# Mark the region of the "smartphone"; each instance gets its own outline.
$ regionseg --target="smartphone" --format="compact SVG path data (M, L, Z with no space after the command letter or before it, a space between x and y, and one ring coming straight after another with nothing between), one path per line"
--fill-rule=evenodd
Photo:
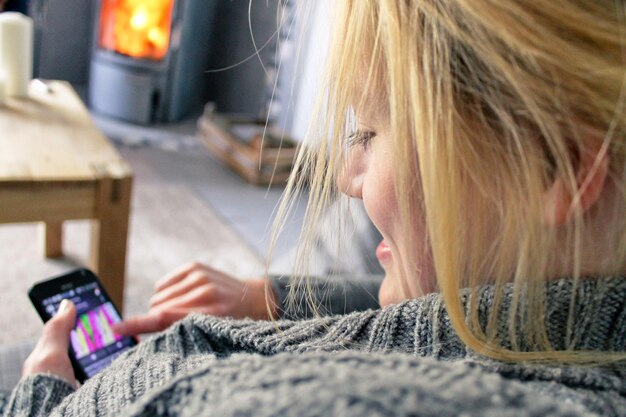
M113 334L111 324L121 321L121 316L95 274L87 269L77 269L66 274L48 279L35 284L28 292L29 297L43 321L47 321L55 315L63 298L70 300L75 304L77 311L77 319L75 327L71 332L69 354L77 380L83 382L108 366L116 357L137 344L137 338Z

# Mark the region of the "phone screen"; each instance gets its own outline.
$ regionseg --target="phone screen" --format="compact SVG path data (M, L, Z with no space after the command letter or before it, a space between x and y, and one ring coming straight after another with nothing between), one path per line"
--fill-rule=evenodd
M106 367L118 356L136 344L134 338L130 337L115 335L111 328L112 324L121 321L119 314L113 305L104 294L97 282L90 282L42 299L42 306L50 318L55 315L63 298L70 300L75 304L77 311L77 320L75 328L71 333L71 349L75 360L83 370L88 379Z

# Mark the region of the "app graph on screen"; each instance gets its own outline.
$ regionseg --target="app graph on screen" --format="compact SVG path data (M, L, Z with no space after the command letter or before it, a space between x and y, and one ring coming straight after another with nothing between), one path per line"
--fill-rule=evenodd
M111 328L112 323L120 321L120 319L111 303L108 302L78 316L76 328L71 333L71 344L78 359L93 353L121 339L121 337L114 334Z

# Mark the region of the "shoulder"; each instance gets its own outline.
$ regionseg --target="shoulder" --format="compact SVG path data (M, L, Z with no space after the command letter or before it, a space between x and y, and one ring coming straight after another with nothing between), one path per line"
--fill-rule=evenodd
M501 415L505 413L518 416L562 416L590 415L585 408L544 395L523 382L511 380L477 366L459 362L446 362L400 354L373 354L350 352L323 353L313 352L302 354L281 354L270 357L255 355L236 355L227 360L217 362L178 379L137 403L133 415L150 415L158 410L175 408L178 416L222 415L255 416L285 415L311 416L324 415L360 416L433 415Z

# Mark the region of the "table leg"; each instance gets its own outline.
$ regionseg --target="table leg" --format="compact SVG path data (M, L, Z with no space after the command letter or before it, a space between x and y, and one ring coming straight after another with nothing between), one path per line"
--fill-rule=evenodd
M63 256L62 242L63 222L44 222L44 250L46 258L55 258Z
M104 286L118 309L123 311L123 301L126 259L127 241L129 218L132 178L123 178L119 179L103 179L99 181L98 219L92 222L91 266L97 272Z

